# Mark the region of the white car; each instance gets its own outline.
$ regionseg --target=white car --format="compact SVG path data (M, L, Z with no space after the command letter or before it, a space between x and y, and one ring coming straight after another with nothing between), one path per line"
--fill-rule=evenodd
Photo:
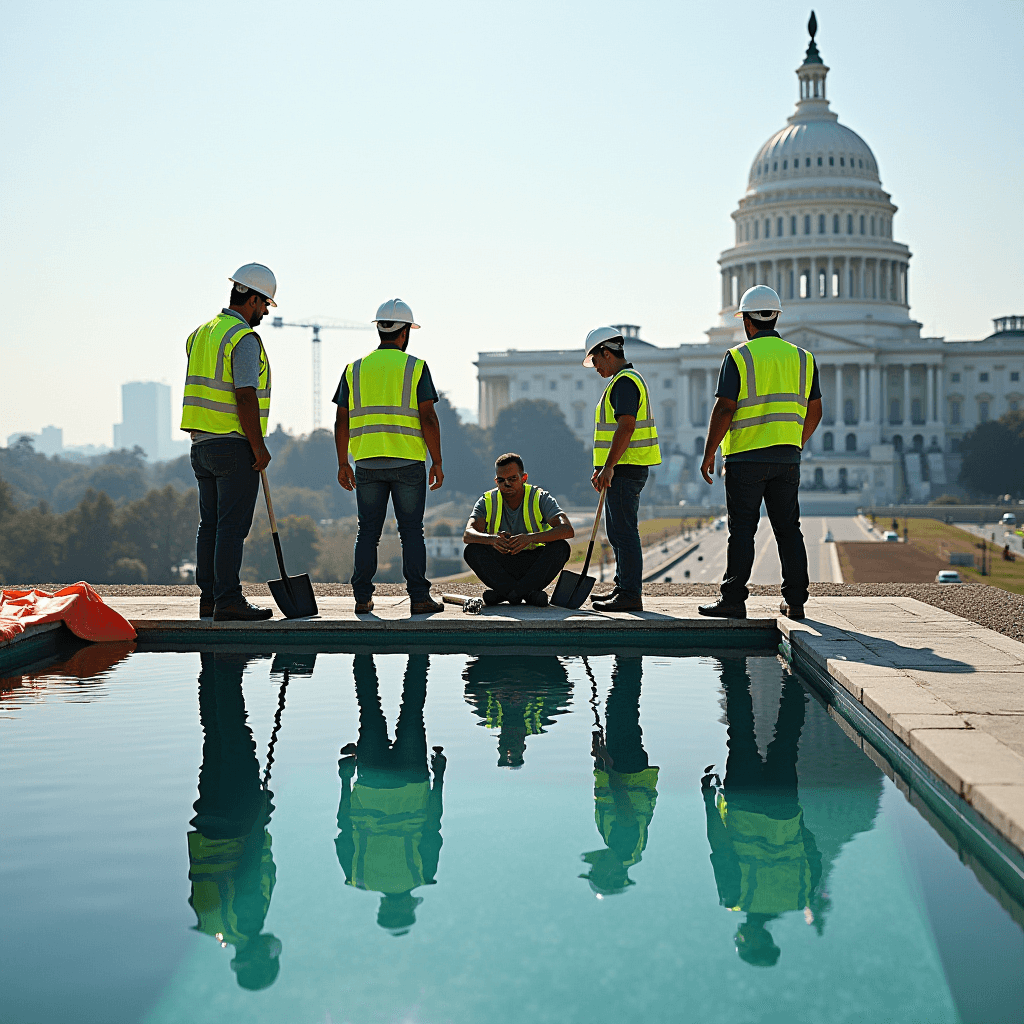
M953 570L940 570L935 578L935 582L942 584L961 583L962 581L957 571Z
M883 537L884 541L889 542L899 542L899 535L894 531L889 530L884 532Z
M1002 516L1001 521L1002 525L1007 526L1012 526L1016 525L1016 516L1012 513L1006 513Z

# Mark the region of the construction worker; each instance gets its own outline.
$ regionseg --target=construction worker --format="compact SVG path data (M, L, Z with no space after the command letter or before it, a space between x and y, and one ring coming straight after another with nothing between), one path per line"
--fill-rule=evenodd
M723 360L700 473L710 485L719 444L724 454L729 536L726 572L720 585L721 597L716 603L698 607L703 616L746 618L747 585L754 561L754 541L763 500L777 543L782 569L782 612L792 618L803 618L808 592L807 556L800 527L799 491L801 450L820 422L822 411L818 369L814 355L783 340L775 328L782 310L778 294L767 285L756 285L743 294L736 317L741 317L748 342L730 349Z
M650 467L662 463L649 388L643 378L625 358L623 336L616 327L598 327L586 337L584 366L594 368L600 376L610 380L595 410L593 487L598 491L607 490L605 501L605 532L616 558L615 588L608 597L592 599L592 605L596 610L620 612L642 610L642 572L643 558L638 526L640 494L648 479Z
M578 876L587 880L595 894L601 897L622 893L635 883L628 875L629 868L640 862L648 840L648 834L656 803L659 768L651 765L644 747L640 719L640 701L642 681L642 658L616 655L612 675L612 686L606 701L606 728L598 721L593 734L595 822L606 847L580 856L589 866L589 873ZM593 706L598 717L596 685L594 680Z
M242 686L243 671L253 656L218 653L200 653L199 706L204 739L193 830L188 833L190 904L197 916L196 929L235 949L231 967L240 986L254 991L270 986L278 976L282 943L272 935L262 933L277 878L268 828L273 807L272 794L261 781L254 741L247 722Z
M356 654L353 667L360 716L358 742L342 747L339 768L342 789L337 821L336 854L350 886L381 893L376 923L395 936L407 934L415 922L415 909L423 900L412 893L416 887L434 884L442 843L441 830L443 779L447 761L440 747L435 747L429 763L434 776L431 786L423 712L426 696L429 656L413 654L408 659L394 744L389 742L388 727L381 705L377 673L372 655Z
M260 620L272 617L272 609L253 606L243 597L240 578L244 542L250 530L260 484L260 474L272 459L265 443L271 396L271 371L263 342L255 330L271 306L275 306L276 278L264 265L253 263L240 267L230 279L232 286L229 303L217 316L194 331L186 340L187 369L180 429L191 432L191 463L198 483L200 518L198 531L195 579L200 591L200 617L222 620Z
M744 658L723 658L721 681L725 692L728 729L728 754L724 784L709 766L701 780L712 863L721 905L735 912L746 912L746 920L739 925L734 939L739 956L753 966L774 966L781 952L765 925L787 912L803 910L806 924L814 925L813 900L820 880L822 860L813 835L806 826L798 797L797 760L800 735L804 723L806 694L791 674L784 679L774 735L763 759L757 746L750 679Z
M351 581L358 614L372 612L378 545L391 497L402 545L403 569L413 614L441 612L444 604L432 599L426 572L426 550L423 532L423 517L428 479L431 491L443 484L440 427L433 404L439 399L426 362L406 353L411 329L417 329L410 306L398 298L384 302L376 312L379 348L346 367L333 400L338 405L335 428L339 483L344 489L356 491L358 522ZM428 475L424 462L429 451L432 462ZM356 470L349 464L350 449Z
M555 722L555 717L569 712L572 696L572 684L561 661L555 655L522 655L512 659L502 655L481 655L468 664L462 676L465 681L465 699L479 719L479 726L498 732L498 766L515 770L524 766L527 737L545 733Z
M507 600L511 604L527 603L539 607L548 606L548 597L545 588L556 578L572 553L568 542L574 535L573 527L550 493L529 483L523 460L518 454L510 452L499 456L495 463L495 488L483 495L475 504L464 533L464 559L487 588L483 594L484 604L495 605Z

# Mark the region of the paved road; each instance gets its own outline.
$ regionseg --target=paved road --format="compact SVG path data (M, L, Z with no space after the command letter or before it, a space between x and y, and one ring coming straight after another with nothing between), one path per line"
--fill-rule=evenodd
M810 516L802 518L802 526L808 555L809 577L812 582L835 582L831 552L833 546L823 540L830 529L836 541L862 541L875 540L855 516ZM657 577L653 582L720 582L726 566L727 529L706 529L695 535L701 546L684 560ZM777 584L781 582L781 566L773 533L766 517L762 516L755 539L755 560L750 582L756 584ZM684 576L688 569L691 575Z
M976 524L969 524L957 523L958 527L981 538L1002 545L1009 544L1014 553L1024 553L1024 537L1015 533L1016 527L1008 528L1000 524L988 524L984 527L980 527Z

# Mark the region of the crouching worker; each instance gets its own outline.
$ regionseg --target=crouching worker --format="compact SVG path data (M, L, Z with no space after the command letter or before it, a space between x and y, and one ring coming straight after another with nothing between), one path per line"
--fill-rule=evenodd
M466 547L464 559L487 588L482 596L486 605L495 605L507 600L511 604L528 603L542 608L549 602L544 588L556 578L570 556L569 540L574 536L573 527L550 493L529 483L522 458L514 453L506 453L496 460L496 488L481 496L474 507L463 537Z

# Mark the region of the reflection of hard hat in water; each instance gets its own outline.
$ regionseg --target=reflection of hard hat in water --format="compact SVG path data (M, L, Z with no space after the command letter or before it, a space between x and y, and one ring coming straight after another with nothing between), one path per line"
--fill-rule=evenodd
M275 276L271 270L264 265L256 263L251 263L241 267L228 279L235 284L237 290L244 294L251 289L268 300L269 305L276 306L274 299L277 285Z
M774 320L782 310L781 301L776 291L767 285L757 285L750 288L743 294L737 311L734 315L737 319L746 314L757 320Z
M782 952L765 927L765 919L760 915L748 914L748 919L740 925L735 936L736 949L740 958L753 966L771 967L776 964Z
M585 341L585 358L582 366L593 367L593 355L596 350L604 346L614 349L618 349L619 354L622 354L624 341L621 331L609 326L604 326L593 329L589 332Z
M631 886L636 884L628 875L628 870L619 857L611 850L607 848L580 855L582 860L591 866L590 872L577 876L587 880L592 890L599 899L604 897L623 893Z
M378 925L396 937L407 934L416 921L415 910L422 901L422 897L414 897L410 891L398 894L383 894L378 910L377 921Z
M283 947L281 941L271 934L261 934L239 949L231 963L231 969L235 974L240 987L254 991L268 988L276 979L280 969L279 958Z

